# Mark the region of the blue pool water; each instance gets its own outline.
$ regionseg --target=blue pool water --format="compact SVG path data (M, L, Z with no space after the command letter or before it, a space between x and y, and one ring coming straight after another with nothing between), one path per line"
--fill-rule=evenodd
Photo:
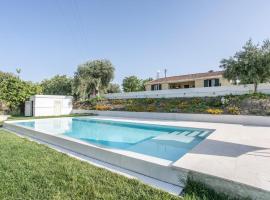
M199 143L210 134L213 130L203 129L187 128L146 124L126 122L103 120L94 119L85 117L78 117L74 118L59 118L20 122L15 124L32 128L37 130L41 130L55 134L68 136L74 138L88 142L92 144L108 148L122 149L172 161L177 160Z

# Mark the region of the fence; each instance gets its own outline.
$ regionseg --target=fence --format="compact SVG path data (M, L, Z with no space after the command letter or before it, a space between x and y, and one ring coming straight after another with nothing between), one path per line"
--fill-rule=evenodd
M165 90L149 91L133 92L123 93L119 93L105 94L104 97L110 99L120 99L141 98L162 98L183 97L197 97L214 96L233 95L240 95L244 94L253 93L254 89L254 88L253 84L249 84L247 85L229 86L211 87L199 88L177 89ZM266 84L260 84L258 87L258 92L264 93L266 94L270 94L270 84L268 83Z

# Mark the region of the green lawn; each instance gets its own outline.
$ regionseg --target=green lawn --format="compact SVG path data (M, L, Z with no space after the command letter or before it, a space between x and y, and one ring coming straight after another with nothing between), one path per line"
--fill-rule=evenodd
M109 171L91 165L85 162L80 161L58 152L47 147L9 133L0 129L0 199L77 199L165 199L180 199L180 198L153 188L143 184L137 180L129 179Z

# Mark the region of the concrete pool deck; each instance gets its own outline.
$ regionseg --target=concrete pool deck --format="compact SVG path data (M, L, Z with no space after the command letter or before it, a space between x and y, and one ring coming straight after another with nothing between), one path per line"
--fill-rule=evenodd
M196 179L203 182L219 191L235 194L241 196L249 196L253 199L270 199L270 127L255 126L251 126L236 124L214 123L204 122L157 120L155 119L146 119L136 118L100 116L95 116L90 118L92 118L123 121L175 126L198 128L215 129L215 131L189 152L175 162L171 162L169 167L177 171L181 171L192 172L192 176Z

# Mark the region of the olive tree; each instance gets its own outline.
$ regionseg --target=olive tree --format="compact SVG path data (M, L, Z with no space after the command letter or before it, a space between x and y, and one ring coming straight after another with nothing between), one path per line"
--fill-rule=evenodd
M254 92L257 93L258 84L261 83L268 82L270 79L270 44L269 40L265 40L262 45L257 44L253 44L251 38L243 47L241 51L236 52L235 55L227 59L222 59L220 67L224 69L224 77L230 80L235 82L239 80L241 84L254 84Z
M106 93L120 93L121 91L120 86L119 85L114 83L110 83L107 88L106 91Z
M75 97L81 98L82 99L86 99L90 97L90 95L95 95L99 96L99 92L106 90L109 84L113 79L114 75L114 70L115 70L112 64L109 60L95 60L93 61L89 61L83 64L78 66L77 70L75 73L74 78L73 89Z

